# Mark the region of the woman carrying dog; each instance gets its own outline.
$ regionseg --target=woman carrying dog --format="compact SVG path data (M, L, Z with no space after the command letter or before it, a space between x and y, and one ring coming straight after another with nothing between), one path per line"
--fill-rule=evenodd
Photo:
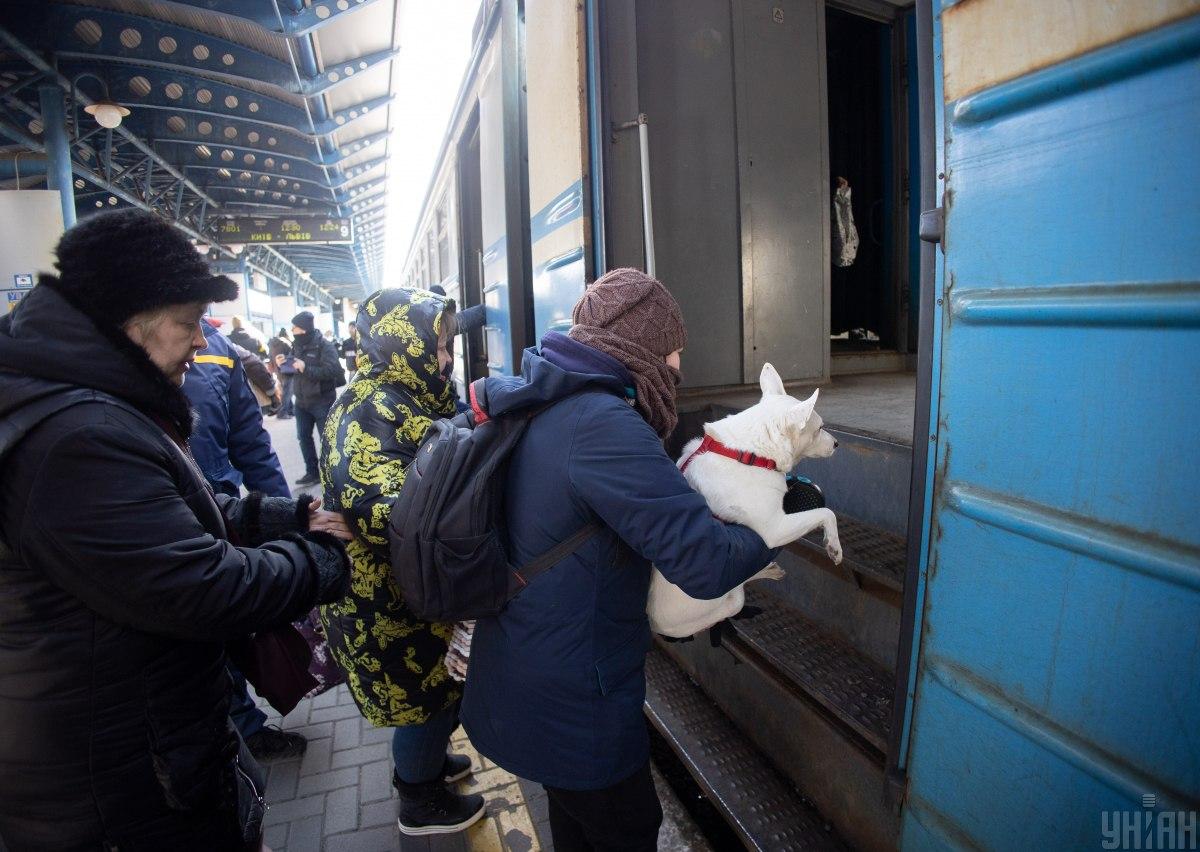
M0 710L0 834L10 850L259 850L262 828L264 775L230 722L231 681L226 669L226 642L300 618L317 603L342 596L349 565L337 537L351 537L342 519L308 499L213 494L187 447L193 416L181 387L206 339L200 322L209 302L234 299L238 286L225 276L214 276L183 233L153 214L130 210L91 215L65 233L56 248L58 275L44 275L17 310L0 319Z
M357 317L358 345L357 373L332 409L327 420L321 471L327 501L348 517L356 534L348 549L353 563L349 596L321 610L333 658L346 673L349 687L364 717L376 727L393 727L394 783L401 797L399 829L406 834L448 833L464 829L483 815L483 797L458 795L446 785L470 772L469 758L446 753L450 735L458 725L459 686L450 677L444 662L454 625L432 624L418 620L405 604L392 577L387 539L390 511L418 445L434 418L454 415L450 346L455 330L454 302L432 292L399 288L381 290L364 302Z
M718 598L770 563L773 554L752 530L714 520L704 499L691 489L662 446L676 424L675 396L686 333L679 305L660 282L636 270L619 268L590 285L575 307L570 334L547 333L539 348L525 351L522 379L487 379L489 416L551 404L534 419L511 458L506 488L510 562L522 565L597 520L604 530L536 579L497 616L477 620L462 711L464 725L476 749L507 770L546 786L555 850L655 850L662 812L649 770L649 746L642 709L645 693L644 662L652 640L645 611L652 564L693 598Z

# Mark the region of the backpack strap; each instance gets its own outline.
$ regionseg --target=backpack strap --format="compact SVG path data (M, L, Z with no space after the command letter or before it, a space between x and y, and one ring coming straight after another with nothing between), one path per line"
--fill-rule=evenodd
M513 575L522 589L534 579L574 552L603 528L601 524L593 521L583 526L568 538L520 568L513 571Z
M477 379L468 386L469 405L474 417L474 424L479 425L488 421L490 417L486 410L486 387L484 379Z

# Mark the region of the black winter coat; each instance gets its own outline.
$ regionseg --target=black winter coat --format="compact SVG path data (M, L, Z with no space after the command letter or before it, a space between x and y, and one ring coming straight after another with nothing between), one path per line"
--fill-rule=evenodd
M266 357L268 351L261 342L243 328L237 328L230 331L228 336L234 343L251 352L261 357Z
M44 282L0 323L0 672L0 835L10 850L121 849L223 850L239 848L237 798L245 805L250 784L233 763L240 744L228 718L230 694L224 643L231 639L300 617L316 603L319 566L344 560L340 546L326 536L298 534L304 507L285 499L213 497L190 459L158 424L187 433L189 412L183 396L119 330L103 333ZM65 392L77 403L24 430L12 428L40 403ZM240 767L249 778L262 777L243 747ZM231 545L222 511L235 534L250 548Z
M317 331L296 335L292 347L292 356L305 361L305 370L295 374L294 387L296 404L303 406L331 406L336 398L336 386L344 383L345 378L337 348ZM324 424L318 424L319 429Z

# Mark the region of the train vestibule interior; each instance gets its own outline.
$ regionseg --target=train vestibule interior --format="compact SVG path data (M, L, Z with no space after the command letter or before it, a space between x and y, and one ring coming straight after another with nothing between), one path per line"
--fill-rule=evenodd
M830 332L832 353L915 352L916 307L912 289L918 275L911 261L918 250L908 227L917 203L908 189L916 184L908 170L914 155L907 130L915 127L915 84L906 55L907 15L885 23L832 7L826 7L825 18L829 184L831 207Z

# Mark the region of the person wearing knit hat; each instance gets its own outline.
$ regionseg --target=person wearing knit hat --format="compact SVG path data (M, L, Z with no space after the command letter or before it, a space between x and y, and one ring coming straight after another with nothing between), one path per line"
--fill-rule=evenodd
M313 437L314 429L324 446L324 429L328 415L336 396L336 388L346 383L337 349L316 330L314 315L308 311L301 311L292 318L293 341L289 359L281 354L275 355L276 367L293 370L294 412L297 436L305 466L305 473L294 484L304 487L316 485L319 481L317 446Z
M679 356L688 339L679 305L662 283L638 270L618 268L587 287L575 306L570 334L547 332L538 348L524 352L521 377L490 377L470 386L475 419L536 414L509 459L505 485L505 527L510 565L523 565L566 540L584 541L547 571L532 578L498 615L479 618L474 629L461 717L474 747L499 766L546 788L554 848L655 850L662 812L649 768L649 746L643 713L645 656L651 642L646 606L652 563L669 581L697 599L718 598L769 564L773 555L756 532L715 519L703 497L690 488L662 443L676 425L675 396L680 379Z
M0 320L0 596L7 610L0 622L0 720L0 835L12 849L256 849L262 826L262 771L231 725L227 644L302 617L318 603L342 598L348 579L348 560L340 540L351 536L341 516L321 510L319 500L213 494L189 452L192 412L181 389L197 350L206 346L199 320L209 301L234 298L237 285L211 272L182 232L149 213L125 211L92 215L62 235L57 251L57 274L45 274L15 310Z
M587 288L573 310L573 325L568 333L571 338L616 358L632 373L635 382L637 407L663 440L673 431L677 421L675 402L677 388L681 378L678 353L686 346L687 336L679 304L661 282L637 269L622 268L610 271Z

